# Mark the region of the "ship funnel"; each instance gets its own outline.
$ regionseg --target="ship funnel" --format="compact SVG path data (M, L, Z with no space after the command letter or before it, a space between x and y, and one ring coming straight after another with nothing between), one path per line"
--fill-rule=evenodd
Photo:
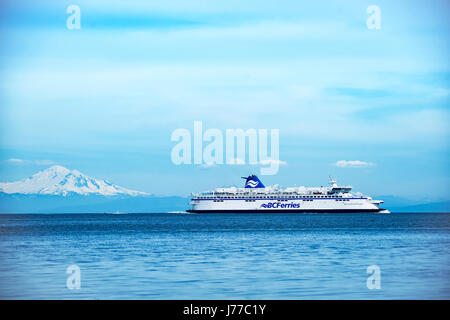
M266 188L256 175L252 175L247 177L243 177L241 178L246 179L245 188Z

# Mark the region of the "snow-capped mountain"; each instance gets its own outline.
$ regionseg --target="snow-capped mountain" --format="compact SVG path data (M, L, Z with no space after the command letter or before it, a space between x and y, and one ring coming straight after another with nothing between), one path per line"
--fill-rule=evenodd
M121 195L136 196L149 195L146 193L127 189L113 184L105 180L98 180L88 176L76 170L70 170L64 167L55 165L42 171L40 171L28 178L19 181L0 183L0 192L11 194L30 194L53 195L60 195L65 196L71 193L83 195L95 195L112 196Z

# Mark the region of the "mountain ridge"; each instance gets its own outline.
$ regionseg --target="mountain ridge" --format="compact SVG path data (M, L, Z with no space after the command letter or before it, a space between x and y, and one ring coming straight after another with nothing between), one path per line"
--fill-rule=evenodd
M119 211L129 213L148 213L167 212L181 210L187 210L189 199L181 197L159 197L151 195L137 196L121 195L111 196L71 194L66 196L33 194L8 194L0 192L0 214L57 213L103 213Z

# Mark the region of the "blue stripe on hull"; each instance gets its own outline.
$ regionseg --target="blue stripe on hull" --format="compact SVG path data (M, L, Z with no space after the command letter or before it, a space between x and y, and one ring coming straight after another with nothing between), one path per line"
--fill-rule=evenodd
M187 210L187 212L192 213L286 213L284 212L291 213L341 213L364 212L379 212L385 209L293 209L273 210L267 209L269 210Z

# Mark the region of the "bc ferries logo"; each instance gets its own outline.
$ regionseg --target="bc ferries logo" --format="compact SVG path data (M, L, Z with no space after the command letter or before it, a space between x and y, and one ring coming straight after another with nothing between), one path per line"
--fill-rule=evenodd
M248 187L255 188L259 183L259 181L257 181L249 180L246 184L245 186Z
M246 177L241 177L246 180L245 188L265 188L265 187L262 182L261 182L257 176L253 175Z
M261 207L264 208L300 208L300 204L296 203L286 203L288 204L282 203L274 202L270 202L266 204L261 204Z

